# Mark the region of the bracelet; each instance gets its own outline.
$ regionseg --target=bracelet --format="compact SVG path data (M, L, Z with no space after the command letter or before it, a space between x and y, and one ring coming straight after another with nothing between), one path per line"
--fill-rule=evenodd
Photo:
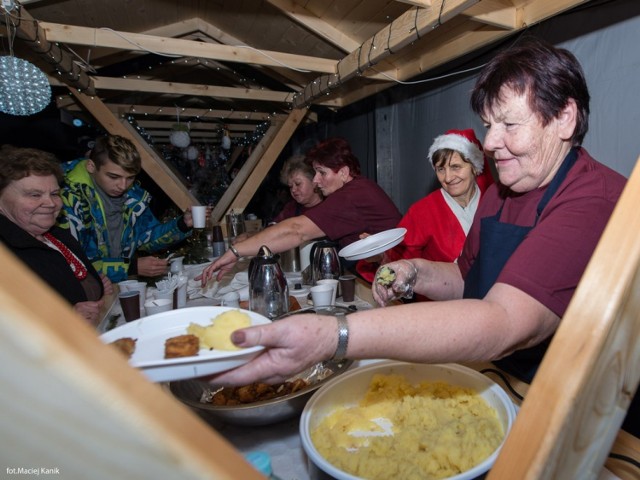
M240 259L241 257L241 256L237 250L232 244L231 246L230 244L229 249L236 257L236 258Z
M340 361L344 360L347 352L348 343L349 339L349 328L347 318L344 313L340 313L335 315L336 320L338 325L338 340L336 350L331 360L336 361Z

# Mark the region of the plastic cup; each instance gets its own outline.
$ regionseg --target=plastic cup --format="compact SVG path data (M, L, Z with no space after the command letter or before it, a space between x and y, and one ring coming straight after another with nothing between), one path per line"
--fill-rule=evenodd
M152 315L154 314L172 310L173 308L173 299L154 299L148 301L144 304L146 315Z
M327 285L331 286L332 290L332 296L331 305L335 305L336 300L339 281L335 279L323 279L318 281L317 280L316 285Z
M333 306L332 300L334 297L334 288L330 285L317 285L310 288L310 290L314 307Z
M193 221L193 228L205 228L206 224L206 206L191 206L191 210Z
M136 282L126 285L126 289L120 291L136 291L140 292L140 306L144 305L146 298L146 294L147 286L146 282L138 281L134 281Z
M240 296L238 292L232 291L234 292L229 292L223 295L221 304L224 306L238 308L240 307Z
M345 302L353 302L355 298L355 283L356 279L355 275L344 275L339 277L340 288L342 295L342 300Z
M212 253L213 257L219 257L223 255L226 249L223 233L221 225L214 225L212 228Z
M155 299L168 299L172 300L172 308L175 309L178 307L177 288L174 289L169 291L164 292L160 291L156 291L154 295Z
M140 318L140 292L136 291L127 291L119 294L119 299L123 314L127 322Z

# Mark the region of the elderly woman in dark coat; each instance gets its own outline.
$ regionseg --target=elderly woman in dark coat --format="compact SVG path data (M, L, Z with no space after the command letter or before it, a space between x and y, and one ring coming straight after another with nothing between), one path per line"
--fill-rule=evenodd
M71 304L77 313L95 325L100 321L99 313L104 303L103 294L114 292L110 281L97 273L70 232L54 226L62 207L59 182L62 178L62 172L59 164L53 155L36 149L4 147L0 152L0 240L23 262Z

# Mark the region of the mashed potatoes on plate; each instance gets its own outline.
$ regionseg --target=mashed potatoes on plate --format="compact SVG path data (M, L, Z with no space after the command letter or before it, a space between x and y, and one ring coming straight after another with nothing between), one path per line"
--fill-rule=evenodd
M373 377L366 395L358 405L338 408L325 417L311 434L312 441L319 453L334 466L352 475L368 479L441 479L461 473L475 466L491 455L502 442L504 433L496 412L476 391L440 382L428 382L412 385L401 375L378 375Z
M212 320L212 324L208 326L203 326L198 324L192 323L187 327L187 333L198 337L200 341L200 348L216 349L221 350L239 350L240 348L233 344L230 338L231 333L238 329L251 326L251 317L247 314L238 310L229 310L218 315Z

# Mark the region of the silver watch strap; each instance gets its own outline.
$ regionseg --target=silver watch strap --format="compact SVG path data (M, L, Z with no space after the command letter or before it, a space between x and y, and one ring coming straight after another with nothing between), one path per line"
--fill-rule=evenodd
M343 360L346 356L349 338L349 328L347 318L344 313L338 313L335 315L338 325L338 341L337 345L336 350L331 360L338 361Z

